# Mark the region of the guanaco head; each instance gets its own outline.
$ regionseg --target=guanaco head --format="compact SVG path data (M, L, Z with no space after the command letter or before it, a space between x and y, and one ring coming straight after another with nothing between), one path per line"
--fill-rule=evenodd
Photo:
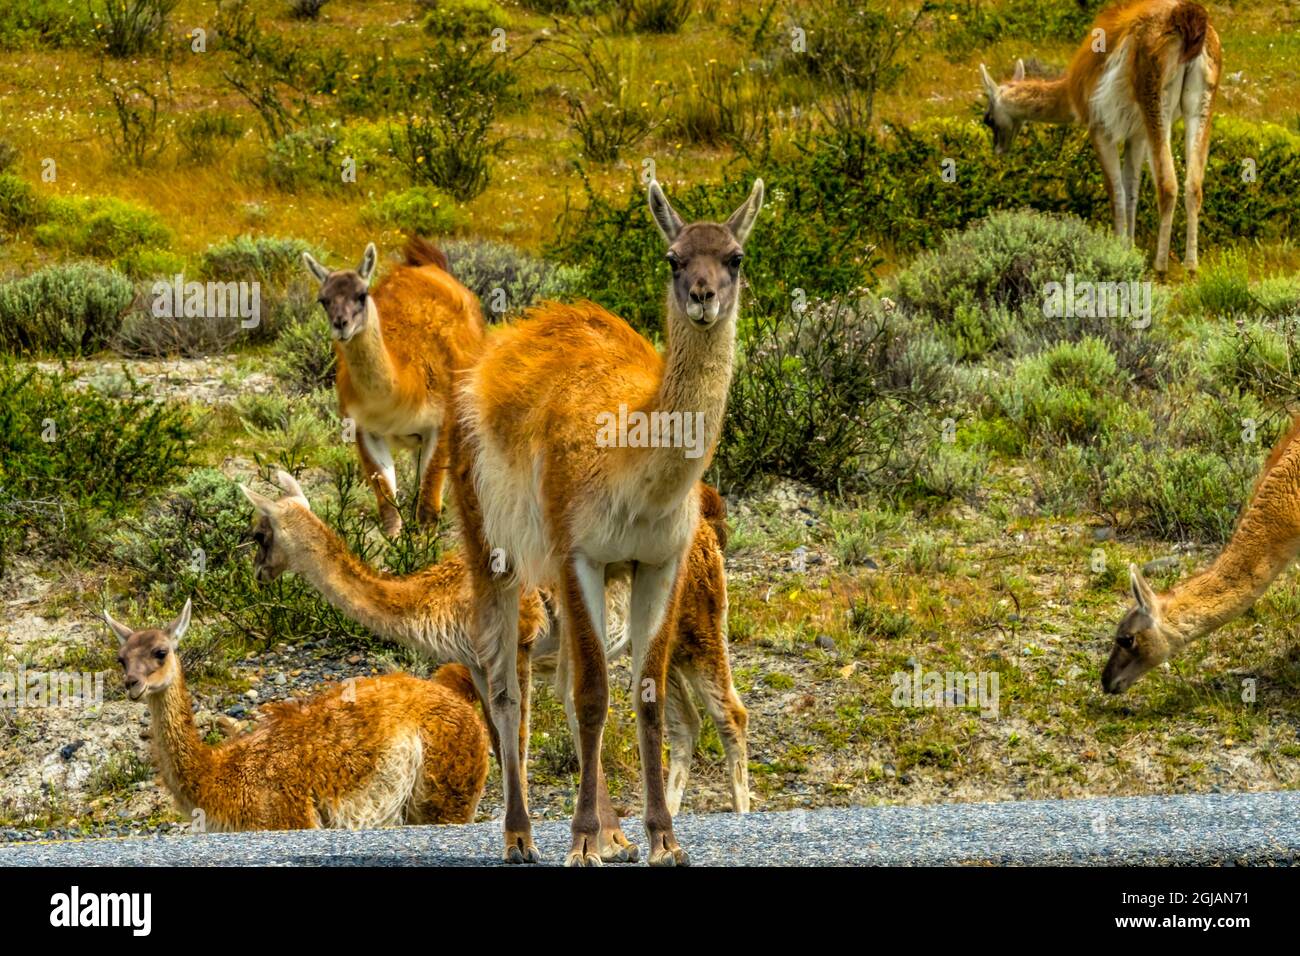
M1013 115L1003 94L1007 84L1000 86L994 81L984 65L980 64L979 70L984 89L988 99L988 105L982 121L992 132L995 153L1004 154L1011 146L1024 121ZM1016 68L1010 83L1018 83L1025 79L1025 68L1023 60L1017 60Z
M369 243L365 250L362 261L356 270L328 271L307 252L303 252L303 260L308 270L320 283L319 301L329 319L333 336L336 340L346 343L364 327L370 312L369 284L377 261L377 251L374 243Z
M262 583L273 581L286 571L294 554L293 540L294 516L301 509L310 512L310 505L298 482L287 472L281 470L276 473L276 482L285 494L278 500L271 500L240 484L240 489L256 510L254 522L253 537L256 548L254 559L257 580Z
M666 257L673 270L669 294L670 309L687 317L696 328L709 329L720 317L734 315L740 288L740 272L744 244L751 231L764 199L764 187L761 179L756 179L748 197L724 224L701 222L686 225L670 204L657 181L651 181L649 188L649 207L655 222L668 244Z
M1148 671L1168 660L1177 646L1163 623L1161 598L1144 578L1136 565L1130 564L1130 580L1135 606L1126 613L1117 626L1114 644L1101 678L1103 690L1107 693L1118 694L1127 689Z
M118 659L123 669L126 692L132 700L139 700L146 695L159 693L170 687L180 673L180 665L176 652L178 643L189 626L192 606L188 599L179 616L164 628L148 628L137 631L117 621L105 610L102 617L118 637L120 645Z

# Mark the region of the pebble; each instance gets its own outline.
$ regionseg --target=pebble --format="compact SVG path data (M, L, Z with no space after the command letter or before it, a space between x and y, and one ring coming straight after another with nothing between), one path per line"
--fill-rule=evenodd
M837 647L836 642L828 635L822 634L817 636L816 641L816 645L821 648L828 651L835 651Z
M250 689L246 691L244 695L248 700L253 701L258 700L259 696L258 691L255 689L250 688Z

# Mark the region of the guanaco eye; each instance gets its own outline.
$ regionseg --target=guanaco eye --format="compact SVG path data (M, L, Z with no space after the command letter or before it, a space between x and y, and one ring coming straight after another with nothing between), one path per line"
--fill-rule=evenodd
M1117 644L1121 647L1127 649L1132 649L1135 643L1135 638L1131 635L1125 634L1117 637Z
M729 268L734 271L739 269L743 256L738 253L732 256L728 262Z
M363 305L366 301L367 297L367 292L363 291L364 292L359 293L356 300L358 303Z
M161 661L166 659L168 652L166 649L159 649L154 652L154 656L157 660Z
M674 272L678 271L682 265L680 258L675 253L669 252L665 257Z
M319 305L323 308L328 308L328 298L322 296L317 299Z

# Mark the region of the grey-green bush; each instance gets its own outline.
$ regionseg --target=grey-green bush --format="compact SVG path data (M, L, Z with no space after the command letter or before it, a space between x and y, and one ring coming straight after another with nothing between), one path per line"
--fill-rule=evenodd
M995 213L961 232L951 233L938 248L919 257L896 278L895 291L900 307L939 326L961 358L976 359L992 351L1015 352L1031 348L1034 343L1077 339L1089 333L1100 337L1132 361L1149 350L1148 337L1132 327L1132 317L1047 317L1044 310L1051 283L1140 283L1144 273L1143 254L1123 240L1093 229L1079 219L1023 211Z
M491 320L518 313L544 299L562 300L574 296L581 288L581 270L571 266L561 266L533 256L509 244L484 240L451 240L441 245L447 256L452 274L481 299L485 317Z
M134 299L134 287L126 277L111 269L92 263L72 263L48 266L28 276L0 283L0 349L19 354L89 355L101 350L119 329L123 315Z

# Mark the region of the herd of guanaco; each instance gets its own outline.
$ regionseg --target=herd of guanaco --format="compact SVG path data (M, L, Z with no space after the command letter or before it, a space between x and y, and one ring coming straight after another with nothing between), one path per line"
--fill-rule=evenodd
M370 568L314 512L297 479L280 471L276 499L242 488L255 511L256 574L264 582L290 571L306 579L329 603L376 634L442 666L430 681L399 674L348 681L310 700L270 705L253 731L209 747L195 728L177 649L190 621L190 604L165 628L134 630L104 615L117 637L128 696L149 702L156 762L180 809L215 829L362 827L473 820L493 752L501 767L505 801L503 855L508 862L538 862L527 803L528 714L532 678L544 675L562 701L579 756L580 778L567 863L584 866L640 858L611 803L601 763L610 659L631 652L649 864L682 866L689 859L673 834L701 724L691 692L700 698L723 741L733 810L749 811L747 713L733 686L727 641L726 526L722 497L702 480L718 441L732 375L745 246L765 200L761 179L726 222L684 222L655 181L647 197L669 263L663 354L623 320L590 301L540 304L518 321L487 327L477 298L454 278L442 253L424 239L411 238L403 261L371 287L379 256L371 243L357 269L332 271L305 254L335 341L339 411L355 428L356 447L386 535L402 525L393 448L410 448L416 460L416 521L437 524L449 475L462 546L434 565L401 577ZM1154 269L1166 271L1176 187L1170 138L1176 118L1186 125L1186 269L1196 269L1198 212L1222 51L1203 7L1187 0L1138 0L1104 10L1063 76L1031 79L1020 61L1011 80L1000 85L980 66L995 149L1005 151L1025 121L1085 124L1106 175L1116 233L1132 240L1142 166L1152 168L1160 214ZM1104 691L1118 694L1193 641L1246 611L1300 551L1300 426L1299 420L1272 451L1228 545L1208 569L1160 594L1131 566L1132 608L1121 618L1101 680ZM670 442L612 444L594 440L598 418L623 408L666 421L697 415L707 452L692 456ZM662 764L665 732L671 751L666 782Z

